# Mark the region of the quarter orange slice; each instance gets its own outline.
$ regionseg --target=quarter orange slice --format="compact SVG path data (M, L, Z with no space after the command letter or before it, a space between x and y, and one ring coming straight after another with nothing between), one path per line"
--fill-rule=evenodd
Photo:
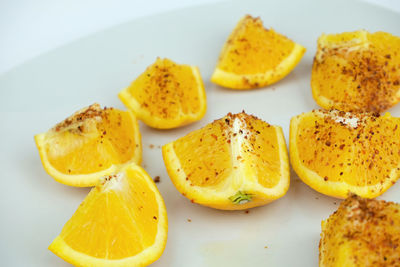
M129 111L123 111L112 108L106 108L102 109L99 104L94 104L77 112L45 133L35 135L35 139L41 160L45 169L49 175L59 182L67 185L84 187L96 185L100 177L115 172L121 165L133 162L139 164L141 161L141 138L136 117Z
M201 119L205 115L206 109L206 96L204 87L198 67L186 65L179 65L168 59L163 59L157 58L156 62L150 66L128 87L119 93L119 97L124 104L141 120L150 127L162 129L167 129L179 127Z
M312 70L311 84L313 96L317 103L322 107L326 109L336 109L346 111L365 111L380 112L388 109L396 104L400 101L400 51L400 38L384 32L368 33L367 31L361 30L362 31L347 32L339 34L321 35L318 41L318 46Z
M102 178L97 186L93 188L74 214L63 228L60 235L56 237L49 247L51 251L66 261L77 266L146 266L158 259L161 255L166 245L168 224L166 209L162 198L153 181L143 169L135 164L126 165L117 173Z
M319 262L319 266L324 267L338 267L345 266L352 267L361 266L365 267L388 266L399 266L400 262L400 204L378 200L363 199L354 195L348 198L340 204L339 208L326 220L322 222L322 230L319 248L320 253Z
M222 50L215 70L211 78L211 81L221 86L233 89L248 89L267 86L280 80L292 71L301 59L305 52L305 48L273 30L274 29L265 29L260 18L256 18L246 15L239 22L229 37Z
M393 185L400 176L400 119L393 117L388 113L383 116L378 114L366 113L353 114L335 110L330 111L320 110L313 111L293 117L290 124L290 157L293 168L300 178L308 185L321 193L340 198L345 198L351 192L366 198L374 198L384 193L389 187Z
M273 126L255 117L244 113L230 114L173 142L164 145L162 149L164 161L171 180L179 191L193 202L218 209L229 210L237 210L250 208L266 204L283 196L289 188L289 169L287 151L282 129L277 126Z

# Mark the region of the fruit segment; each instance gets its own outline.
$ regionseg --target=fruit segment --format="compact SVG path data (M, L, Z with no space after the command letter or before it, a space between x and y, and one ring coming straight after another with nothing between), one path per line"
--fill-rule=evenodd
M313 96L317 103L322 107L326 109L336 109L344 111L361 111L382 112L397 104L400 100L400 52L400 38L384 32L368 33L367 31L361 30L362 31L348 32L337 34L321 35L318 40L318 44L311 75L311 84Z
M290 126L290 156L293 169L304 182L321 193L340 198L345 198L350 191L364 197L373 198L382 194L400 178L400 119L393 117L388 113L383 116L373 113L352 113L334 110L329 111L321 110L315 110L311 112L302 114L292 118Z
M135 164L124 166L120 172L102 178L99 184L93 188L72 217L65 225L60 234L49 247L51 251L65 260L77 266L146 266L159 258L165 247L167 235L167 216L164 202L153 181L143 169Z
M156 62L150 66L128 87L119 93L119 98L138 118L151 127L162 129L167 129L179 127L201 119L205 115L206 109L206 96L204 87L198 67L193 66L177 64L170 60L157 58Z
M139 164L141 161L141 138L137 121L133 113L112 108L101 108L99 104L94 104L80 110L45 133L36 135L35 139L44 168L54 179L64 184L75 186L92 186L97 184L100 177L116 171L121 165L133 162Z
M381 200L371 200L352 195L342 202L337 210L326 220L322 222L322 229L321 238L319 246L319 267L337 267L346 266L351 267L362 266L366 267L385 266L400 266L400 205L392 202L388 202Z
M260 18L256 18L246 15L238 23L225 44L221 52L217 66L211 78L211 81L222 86L233 89L248 89L262 87L277 82L291 72L298 63L305 52L305 48L277 32L272 29L265 29Z
M242 209L263 205L281 197L285 194L289 186L289 175L288 158L283 133L280 127L271 125L245 113L229 114L223 118L218 120L175 141L163 146L163 157L169 176L179 191L193 202L219 209L233 210Z

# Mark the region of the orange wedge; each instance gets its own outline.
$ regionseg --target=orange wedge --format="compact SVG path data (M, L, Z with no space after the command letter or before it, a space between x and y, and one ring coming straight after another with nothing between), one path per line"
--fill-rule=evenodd
M141 120L150 127L162 129L167 129L179 127L201 119L205 115L206 109L206 94L200 74L199 69L194 66L176 64L170 60L157 58L156 62L145 70L130 86L119 93L119 97L124 104Z
M383 116L370 113L359 113L355 114L334 110L330 111L320 110L313 111L293 117L290 124L290 156L293 169L304 182L319 192L328 195L340 198L345 198L351 192L366 198L373 198L382 194L397 181L400 176L400 118L394 118L388 113Z
M112 108L106 108L102 109L99 104L94 104L80 110L45 133L35 135L35 139L41 160L45 169L49 175L59 182L67 185L84 187L96 185L100 177L115 172L121 165L133 162L139 164L141 161L141 138L136 117L129 111L123 111Z
M289 188L289 167L285 141L281 127L273 126L255 117L242 113L234 115L230 114L173 142L164 145L162 149L164 161L169 175L176 188L185 196L195 203L223 210L237 210L250 208L266 204L283 196Z
M345 266L352 267L361 266L365 267L388 266L400 266L400 205L392 202L388 202L381 200L375 200L365 199L352 195L340 204L339 208L326 220L322 222L322 230L319 248L320 252L319 263L319 267L338 267Z
M318 41L318 46L312 70L311 84L313 96L317 103L322 107L326 109L336 109L346 111L364 111L381 112L388 109L396 104L400 101L400 52L400 38L384 32L368 33L367 31L361 30L362 31L347 32L339 34L321 35Z
M66 261L76 266L146 266L158 259L161 255L166 245L168 224L166 209L162 198L153 181L143 169L135 164L130 164L123 167L119 172L103 178L97 186L93 188L74 214L63 228L60 235L56 237L49 247L51 251Z
M239 22L229 37L222 50L215 70L211 78L211 81L221 86L233 89L248 89L267 86L280 80L291 72L301 59L305 52L305 48L273 30L274 29L265 29L260 18L256 18L246 15Z

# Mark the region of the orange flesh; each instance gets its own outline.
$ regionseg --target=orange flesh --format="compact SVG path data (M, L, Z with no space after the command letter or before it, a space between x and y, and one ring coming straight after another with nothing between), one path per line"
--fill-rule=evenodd
M247 166L254 170L260 184L265 187L272 188L279 182L281 176L279 150L276 131L274 127L252 116L243 113L234 115L229 114L225 117L212 123L201 129L193 132L181 138L174 142L174 148L176 155L179 155L183 170L186 175L188 180L194 185L199 186L214 186L223 182L231 176L233 169L238 167L233 165L235 160L243 163L246 162ZM250 141L242 143L241 149L243 157L239 158L233 159L231 144L233 139L238 135L242 135L241 138ZM233 126L235 119L239 119L243 125L238 133L234 133Z
M73 142L78 143L73 151L65 150L63 153L53 152L52 146L48 146L46 149L50 164L60 172L62 173L74 175L75 174L87 174L100 171L108 168L118 162L115 160L119 157L113 152L112 146L108 143L100 143L99 137L92 140L85 140L85 138L78 138L72 134L68 133L65 133L51 141L54 143L67 144Z
M335 266L399 266L400 262L400 248L399 244L400 232L400 205L392 202L387 202L380 200L373 200L365 199L355 196L351 196L341 203L337 211L330 216L322 225L322 231L320 245L320 266L328 267Z
M276 128L260 120L252 118L245 121L253 133L250 137L251 149L247 153L251 154L251 167L255 170L258 181L261 185L267 188L272 188L279 182L281 174L281 166L279 154L279 149Z
M96 110L95 118L91 117L80 120L84 124L65 124L65 121L57 126L47 136L48 140L45 148L50 164L59 171L66 174L87 174L107 169L112 165L124 163L130 160L134 154L135 150L138 146L134 138L134 126L130 115L126 112L110 108L102 110Z
M131 159L137 145L132 137L134 136L134 126L131 119L129 114L126 112L120 111L114 110L107 112L105 117L103 123L99 124L98 127L99 131L108 142L110 142L119 157L119 163L123 163L128 161Z
M131 178L124 177L114 189L110 188L110 181L93 188L85 200L64 227L60 236L70 247L77 251L97 258L106 259L120 259L136 255L144 249L150 246L154 243L157 232L158 218L158 205L154 193L148 188L146 179L139 173L134 170L129 169L126 175Z
M129 87L129 91L132 95L139 103L141 107L149 111L151 115L165 119L169 119L179 117L181 113L187 114L196 113L201 109L198 85L190 66L176 64L170 60L166 59L158 59L155 63L146 69L146 71L137 78Z
M224 181L231 175L232 169L231 149L225 131L225 123L221 120L217 120L212 124L191 133L186 136L181 138L174 142L174 149L176 154L179 155L180 160L184 172L193 185L200 186L211 186L216 185Z
M291 53L294 47L295 43L289 39L271 29L269 30L265 29L260 18L253 18L250 16L246 16L243 20L242 19L229 38L219 60L218 67L225 71L240 74L252 74L263 73L274 68Z
M329 117L329 112L325 111L319 111L328 114L326 118L317 115L304 117L300 124L297 134L297 145L299 153L299 157L304 165L308 168L315 171L326 181L343 181L354 186L374 185L382 182L389 177L393 168L398 172L398 168L400 161L400 119L386 116L382 117L376 117L371 114L367 115L363 114L357 115L360 121L364 120L364 123L359 123L356 129L350 127L340 123L335 122L335 117Z
M330 39L332 47L323 47L319 45L318 49L323 51L323 55L321 60L314 59L312 74L312 88L317 91L317 95L323 96L335 102L332 106L323 108L334 108L345 111L367 111L378 112L383 111L391 107L400 101L400 95L398 95L400 88L400 44L400 38L382 32L378 32L373 34L368 34L369 47L356 49L351 45L339 47L339 44L344 41L338 37Z

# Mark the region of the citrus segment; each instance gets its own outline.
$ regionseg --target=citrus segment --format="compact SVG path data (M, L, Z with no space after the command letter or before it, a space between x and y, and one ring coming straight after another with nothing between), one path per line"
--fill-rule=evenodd
M155 128L166 129L178 127L201 119L204 115L206 111L206 97L204 88L200 73L197 67L186 65L179 65L168 59L163 59L157 58L156 62L145 70L130 86L119 93L119 97L124 104L136 114L138 118L148 125Z
M351 267L362 266L368 267L379 266L399 266L400 262L400 205L392 202L387 202L380 200L363 199L354 195L348 198L340 204L339 208L326 220L322 222L322 227L321 238L319 248L320 253L319 262L319 266L324 267L335 267L347 266Z
M218 120L175 141L164 145L162 149L165 164L169 175L178 190L193 202L218 209L235 210L250 208L266 204L283 196L289 187L289 172L287 151L282 129L277 126L273 126L243 112L238 114L229 114L223 118Z
M388 113L383 116L370 113L360 113L356 114L335 110L329 111L315 110L292 118L290 126L290 155L293 168L301 179L307 184L321 193L345 199L349 191L364 197L372 198L380 195L386 191L400 176L400 119L393 117Z
M348 32L337 34L326 35L324 34L319 37L317 50L312 70L311 84L313 96L317 103L322 107L326 109L334 108L345 111L364 111L381 112L397 104L400 100L400 53L396 52L400 50L400 38L384 32L370 33L363 31Z
M129 111L123 111L112 108L106 108L102 109L99 104L94 104L77 112L45 133L36 135L35 139L44 168L55 179L64 184L75 186L92 186L96 184L101 176L106 175L114 171L122 164L131 162L140 163L141 159L141 139L137 121L133 114Z
M54 240L49 249L63 259L77 266L146 266L159 258L165 247L167 235L167 215L163 200L152 180L142 168L134 164L123 166L120 172L104 177L97 186L93 188L72 217L64 226L59 236Z
M211 81L222 86L234 89L248 89L262 87L277 82L288 74L298 63L305 52L305 48L273 30L274 29L265 29L260 18L255 18L247 15L240 20L228 39L223 48L216 68L211 78Z

